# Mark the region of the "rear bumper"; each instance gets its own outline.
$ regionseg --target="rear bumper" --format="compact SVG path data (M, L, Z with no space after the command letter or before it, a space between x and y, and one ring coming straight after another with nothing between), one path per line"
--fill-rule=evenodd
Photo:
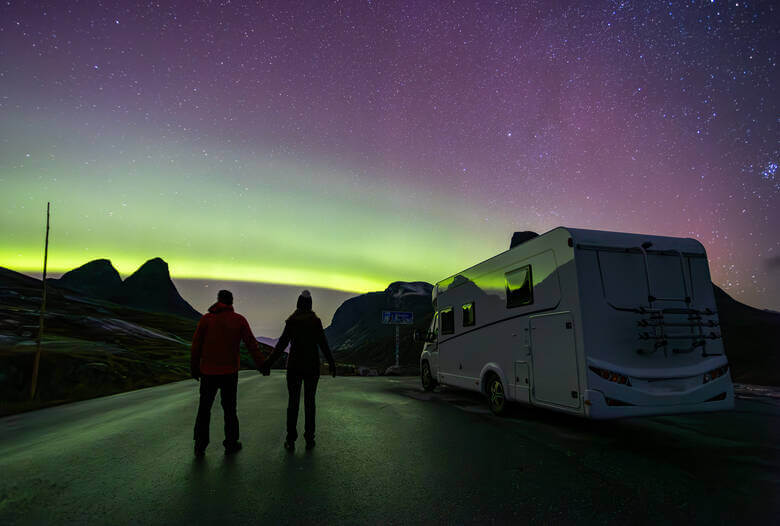
M708 412L730 410L734 408L734 389L729 375L684 393L663 393L653 394L634 390L630 387L614 385L603 389L587 389L585 393L585 416L594 419L602 419L701 412ZM625 403L630 405L610 405L607 398Z

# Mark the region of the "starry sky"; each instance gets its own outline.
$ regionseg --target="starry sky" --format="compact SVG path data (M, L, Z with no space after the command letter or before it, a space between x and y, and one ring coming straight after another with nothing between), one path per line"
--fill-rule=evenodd
M20 271L40 271L46 201L53 201L50 270L59 273L99 257L107 257L126 275L150 257L164 257L177 280L242 282L299 288L307 285L349 294L383 289L394 280L438 280L506 249L513 230L546 231L559 225L699 238L708 251L713 280L738 299L761 308L780 309L780 173L777 52L780 47L778 9L772 2L493 1L129 2L10 2L0 9L0 264Z

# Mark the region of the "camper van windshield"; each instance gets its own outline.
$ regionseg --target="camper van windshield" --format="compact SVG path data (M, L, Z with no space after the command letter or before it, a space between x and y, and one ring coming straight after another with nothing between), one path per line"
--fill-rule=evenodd
M432 322L427 335L427 341L431 342L435 341L438 335L438 312L435 312L433 318Z

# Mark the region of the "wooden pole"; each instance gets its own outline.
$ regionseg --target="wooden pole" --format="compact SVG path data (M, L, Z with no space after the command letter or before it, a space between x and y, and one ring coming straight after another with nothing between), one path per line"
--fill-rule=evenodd
M31 386L30 399L34 399L36 392L38 374L40 361L41 349L41 342L44 332L44 319L46 307L47 289L46 279L47 273L47 264L50 222L50 202L47 202L47 208L46 225L45 246L42 283L43 285L42 302L39 321L39 331L36 346L36 351L33 368Z

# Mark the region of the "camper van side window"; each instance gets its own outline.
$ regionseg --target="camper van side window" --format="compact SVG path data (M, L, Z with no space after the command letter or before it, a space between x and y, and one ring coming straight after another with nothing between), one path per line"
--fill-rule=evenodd
M441 330L442 334L450 334L454 333L454 315L452 307L447 307L440 312L441 326Z
M528 265L509 272L505 274L507 300L507 308L517 307L533 303L532 276L531 266Z
M473 326L475 323L475 305L473 301L462 306L462 326L466 327L469 326Z

